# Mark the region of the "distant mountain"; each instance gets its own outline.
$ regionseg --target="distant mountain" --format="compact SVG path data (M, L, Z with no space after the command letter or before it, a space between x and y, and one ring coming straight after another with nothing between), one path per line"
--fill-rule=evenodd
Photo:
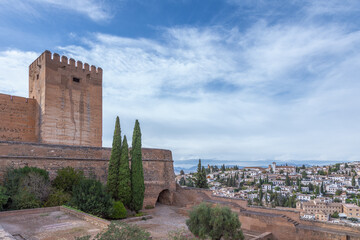
M333 164L347 162L340 160L330 160L326 161L314 160L290 160L286 161L274 160L267 160L247 161L225 160L205 159L201 159L202 166L215 165L219 167L224 164L229 167L232 167L236 165L240 168L253 166L260 167L267 167L274 162L278 165L298 166L299 167L303 165L307 167L318 165L320 166L323 165ZM199 159L189 159L187 160L174 160L174 170L177 175L182 169L185 173L196 172Z

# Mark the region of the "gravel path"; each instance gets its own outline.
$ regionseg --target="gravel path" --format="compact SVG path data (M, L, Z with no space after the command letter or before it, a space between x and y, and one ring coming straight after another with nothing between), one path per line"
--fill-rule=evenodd
M147 231L150 232L153 239L159 240L163 240L168 239L167 237L169 232L182 228L187 229L186 222L187 217L177 213L176 211L177 207L160 204L158 203L154 209L148 211L154 218L144 221L139 221L134 223Z

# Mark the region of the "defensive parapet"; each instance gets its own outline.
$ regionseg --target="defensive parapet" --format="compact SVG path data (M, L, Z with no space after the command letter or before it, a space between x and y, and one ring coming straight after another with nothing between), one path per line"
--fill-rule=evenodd
M52 53L46 49L39 57L30 64L29 69L30 70L35 69L40 65L46 62L49 64L57 65L57 67L61 67L61 68L65 67L72 68L72 69L81 73L91 74L92 77L99 77L99 73L102 77L102 68L98 67L97 69L93 64L90 69L88 62L83 64L81 61L75 61L75 60L71 58L69 59L65 56L61 56L57 53Z
M20 168L25 166L42 168L48 171L51 179L55 178L57 170L69 166L84 172L86 176L90 176L94 175L105 184L106 184L109 159L111 154L111 148L89 147L58 145L3 141L0 140L0 184L3 180L6 172L8 168ZM173 202L173 195L176 190L174 170L172 156L171 150L142 148L142 152L145 188L144 207L149 206L154 206L158 200L163 203L170 204Z
M53 54L49 51L44 51L29 67L29 97L33 98L37 101L39 108L37 114L39 120L38 135L39 142L50 144L58 144L84 146L102 146L102 69L94 66L89 67L89 64L62 56L56 53Z

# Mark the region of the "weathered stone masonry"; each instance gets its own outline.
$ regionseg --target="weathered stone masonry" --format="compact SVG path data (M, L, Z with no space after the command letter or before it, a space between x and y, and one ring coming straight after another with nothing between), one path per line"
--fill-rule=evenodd
M59 145L55 145L31 143L0 141L0 178L3 179L6 169L10 167L19 168L19 167L30 166L46 169L50 174L50 178L54 178L58 169L69 166L84 171L85 175L95 174L101 181L105 183L107 178L108 161L111 153L111 148L90 147L86 147ZM150 205L154 206L161 192L167 190L170 192L169 201L172 202L172 193L176 190L172 156L171 151L167 150L142 148L145 188L145 193L144 206Z

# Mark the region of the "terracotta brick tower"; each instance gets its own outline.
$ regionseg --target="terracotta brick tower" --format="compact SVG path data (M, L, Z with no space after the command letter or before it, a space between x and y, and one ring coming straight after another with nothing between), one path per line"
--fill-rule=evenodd
M69 59L65 56L60 57L57 53L52 54L48 51L44 51L29 67L29 98L35 99L38 104L36 133L39 143L67 145L88 146L102 147L102 69L94 66L89 67L89 64L78 61L75 63L74 59Z

